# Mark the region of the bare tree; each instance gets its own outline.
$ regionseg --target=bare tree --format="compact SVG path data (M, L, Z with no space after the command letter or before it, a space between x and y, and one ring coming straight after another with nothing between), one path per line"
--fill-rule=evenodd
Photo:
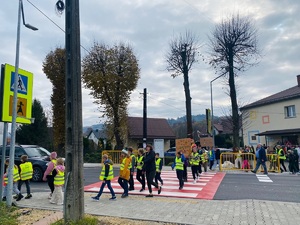
M187 137L193 138L192 118L191 109L191 98L189 86L189 72L192 68L193 65L196 61L196 55L198 47L199 47L196 40L195 35L190 32L186 31L185 34L181 34L177 37L170 41L169 45L170 49L166 56L167 68L165 68L169 71L173 73L170 75L174 78L182 74L183 74L184 80L183 84L185 93L186 101L186 108L187 130Z
M210 42L210 57L209 62L214 69L219 73L228 75L229 93L231 102L233 129L233 147L239 147L239 136L240 120L235 83L235 77L240 72L244 71L249 67L257 63L258 57L260 56L257 44L257 31L250 19L247 17L241 18L238 14L222 21L221 23L217 24L214 30L209 38Z

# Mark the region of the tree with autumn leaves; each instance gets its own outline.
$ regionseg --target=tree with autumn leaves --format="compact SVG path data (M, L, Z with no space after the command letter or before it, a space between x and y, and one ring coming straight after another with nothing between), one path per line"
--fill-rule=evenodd
M104 44L95 43L88 55L83 59L82 68L82 78L85 87L91 90L90 94L95 98L95 103L99 105L99 109L101 109L103 116L107 118L107 123L108 131L114 139L116 143L115 149L122 149L124 146L124 138L126 134L127 116L127 107L130 99L130 95L137 86L138 81L140 77L140 70L138 65L138 61L134 54L131 46L121 43L116 44L111 47Z

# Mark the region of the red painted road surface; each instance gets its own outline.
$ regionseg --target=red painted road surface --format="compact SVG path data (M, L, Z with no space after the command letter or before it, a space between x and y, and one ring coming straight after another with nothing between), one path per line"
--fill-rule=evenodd
M193 198L196 199L205 199L212 200L217 190L225 175L225 173L219 172L206 172L202 173L199 180L194 185L191 172L188 172L188 182L185 182L183 189L179 191L179 183L175 171L162 171L161 178L162 176L163 182L162 191L160 196L167 197ZM147 184L146 186L146 190L140 193L141 185L135 178L134 183L135 191L129 191L129 194L144 195L148 195ZM102 182L101 181L84 187L84 192L98 192ZM117 181L119 177L115 177L112 181L112 186L116 194L122 194L123 190L120 186ZM157 196L157 189L153 187L153 194ZM110 193L106 186L103 193Z

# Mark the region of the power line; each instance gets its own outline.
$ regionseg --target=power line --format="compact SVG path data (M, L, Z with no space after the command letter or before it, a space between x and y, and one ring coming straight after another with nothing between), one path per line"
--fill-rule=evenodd
M29 0L27 0L28 2L29 3L44 16L57 27L62 31L65 33L65 30L62 28L54 21L49 17L41 10ZM88 53L90 54L90 50L89 52L84 46L80 45L81 47L82 48Z

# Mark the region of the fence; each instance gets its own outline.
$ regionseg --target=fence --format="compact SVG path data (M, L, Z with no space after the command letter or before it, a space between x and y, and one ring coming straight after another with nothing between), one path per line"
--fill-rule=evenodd
M243 171L247 171L252 170L255 168L256 164L256 157L254 154L248 153L222 153L220 157L220 171L236 171L238 170ZM269 172L280 172L280 161L277 154L267 154L267 160L266 165ZM263 171L263 170L262 166L258 171Z

